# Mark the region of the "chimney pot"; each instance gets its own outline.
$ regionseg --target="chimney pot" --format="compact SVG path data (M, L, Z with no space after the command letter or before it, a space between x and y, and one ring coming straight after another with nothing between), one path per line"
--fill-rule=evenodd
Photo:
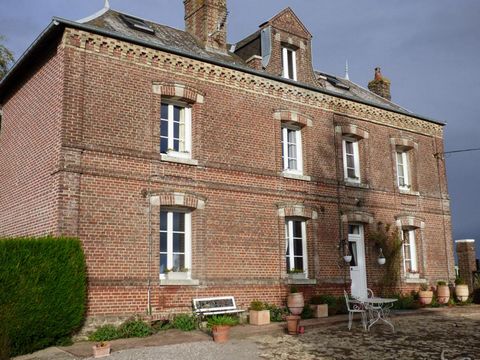
M375 69L375 73L374 80L370 81L368 85L368 89L372 92L388 100L391 100L390 84L390 80L382 76L381 69L380 67L376 67Z

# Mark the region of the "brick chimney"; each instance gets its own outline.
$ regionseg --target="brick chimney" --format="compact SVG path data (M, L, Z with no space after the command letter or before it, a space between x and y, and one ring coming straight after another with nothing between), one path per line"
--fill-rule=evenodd
M226 0L184 0L185 14L185 23L186 31L192 35L207 49L215 50L225 52L227 51L227 13Z
M370 81L368 85L368 89L372 92L386 99L391 100L390 85L390 80L386 78L381 74L381 70L380 67L376 67L378 68L375 68L375 76L374 80Z

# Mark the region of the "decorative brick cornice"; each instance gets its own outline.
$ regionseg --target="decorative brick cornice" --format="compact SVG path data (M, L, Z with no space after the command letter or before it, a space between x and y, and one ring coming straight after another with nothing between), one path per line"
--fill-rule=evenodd
M318 219L318 212L311 207L300 204L278 204L278 216L283 217L300 217L310 219Z
M190 193L174 192L163 192L149 196L151 205L156 206L169 206L184 207L192 209L197 209L201 210L205 208L206 199L198 195Z
M275 80L197 60L138 45L77 29L66 28L62 42L63 46L74 48L124 61L133 62L140 66L152 67L159 71L164 71L170 74L178 73L183 76L214 83L240 90L277 98L281 98L292 103L297 103L317 109L321 109L343 115L374 123L437 137L443 137L443 127L439 124L375 107L371 105L363 104L313 90L291 85Z
M372 224L374 220L373 215L369 213L360 211L352 211L354 212L350 212L344 213L341 217L341 219L343 223L361 223Z
M181 84L171 83L165 83L153 82L152 89L153 93L168 97L175 100L178 100L190 103L204 103L204 94L196 89L192 87Z
M407 227L424 229L423 228L425 227L425 223L423 218L415 217L417 216L407 215L400 215L395 217L396 221L396 225L401 228Z
M309 127L313 126L313 121L308 117L296 111L290 110L276 110L274 113L274 119L298 125L302 127L305 126L309 126Z

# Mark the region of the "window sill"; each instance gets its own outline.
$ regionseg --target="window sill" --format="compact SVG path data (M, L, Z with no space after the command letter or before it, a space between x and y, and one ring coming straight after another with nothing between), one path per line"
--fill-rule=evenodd
M418 284L427 283L427 280L422 278L416 277L418 278L410 277L403 278L405 283L414 284Z
M302 278L304 279L288 277L286 280L287 284L292 285L316 285L317 283L316 279L310 279Z
M185 164L187 165L198 166L198 160L196 160L188 158L173 156L165 154L161 154L161 161L176 163Z
M369 185L364 183L358 182L348 179L344 179L344 185L350 187L354 187L368 189L369 187Z
M417 191L415 191L404 189L399 188L400 195L401 194L416 196L418 196L421 194Z
M311 181L311 177L296 173L289 172L287 171L283 171L281 175L285 178L298 180L307 181Z
M160 279L160 285L163 286L198 286L199 284L199 280L188 279L178 280Z

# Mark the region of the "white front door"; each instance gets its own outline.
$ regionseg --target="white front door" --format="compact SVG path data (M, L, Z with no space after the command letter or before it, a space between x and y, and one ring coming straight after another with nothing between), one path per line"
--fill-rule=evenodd
M362 225L354 224L349 224L348 229L349 234L348 235L349 250L352 257L350 264L351 286L351 293L353 297L367 298L367 290L366 267L365 257L364 234Z

